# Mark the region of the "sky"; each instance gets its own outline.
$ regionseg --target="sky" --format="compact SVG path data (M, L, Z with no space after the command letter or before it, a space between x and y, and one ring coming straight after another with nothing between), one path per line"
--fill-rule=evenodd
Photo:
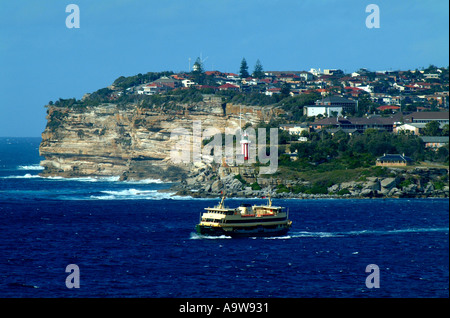
M245 57L251 72L258 58L265 70L302 70L336 68L349 73L364 67L372 71L420 69L433 65L446 68L449 64L449 1L443 0L213 0L33 0L1 1L0 6L0 137L39 137L46 125L46 104L59 98L80 98L85 94L110 85L117 77L167 70L177 72L188 71L198 56L203 56L205 69L238 73L241 61ZM76 4L79 9L79 28L67 28L65 19L73 12L65 12L68 4ZM368 28L365 21L374 11L365 12L369 4L376 4L379 9L379 28Z

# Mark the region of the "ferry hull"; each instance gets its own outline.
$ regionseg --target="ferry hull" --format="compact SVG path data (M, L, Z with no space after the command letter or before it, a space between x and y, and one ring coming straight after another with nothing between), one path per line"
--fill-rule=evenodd
M279 236L286 235L290 229L288 225L282 227L272 228L265 227L263 226L235 228L231 230L225 230L221 227L216 227L200 225L197 225L196 228L197 233L201 235L212 236L218 236L241 237L266 237Z

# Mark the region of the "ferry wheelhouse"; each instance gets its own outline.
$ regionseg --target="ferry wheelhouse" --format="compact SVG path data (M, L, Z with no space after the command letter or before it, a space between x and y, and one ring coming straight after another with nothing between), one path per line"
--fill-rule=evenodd
M196 225L196 230L199 235L220 236L222 235L234 237L277 236L286 234L293 223L289 219L288 211L283 207L277 206L273 206L269 196L267 205L258 205L242 204L236 208L229 208L224 206L224 202L225 196L223 196L221 202L216 206L212 208L205 208L206 212L201 215L200 223Z

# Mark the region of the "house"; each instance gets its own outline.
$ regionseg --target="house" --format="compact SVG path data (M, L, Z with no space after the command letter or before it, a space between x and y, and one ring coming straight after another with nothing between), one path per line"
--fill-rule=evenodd
M422 139L425 144L425 147L428 148L433 148L431 149L436 150L439 148L444 146L449 143L449 137L447 136L421 136L420 138Z
M313 79L314 78L313 74L310 74L312 73L305 71L301 71L303 72L300 72L299 76L305 81L309 81Z
M303 109L303 115L305 115L308 117L314 117L320 115L322 115L326 117L333 117L342 116L343 114L343 108L340 106L318 106L313 105L309 106L304 106Z
M224 84L218 87L220 91L221 90L234 91L239 91L240 87L239 86L228 83Z
M340 128L332 128L324 129L324 131L325 131L333 136L338 132L340 132L340 131L351 136L355 134L358 134L358 130L356 129L347 129L339 127ZM319 132L322 130L318 130L315 132Z
M163 85L155 83L150 84L146 85L143 88L143 93L141 94L150 95L159 94L160 92L165 91L165 89Z
M283 124L285 125L280 125L279 129L285 130L291 135L299 135L304 131L309 132L309 128L307 125L303 124Z
M317 106L338 107L341 107L344 112L353 112L357 107L357 103L356 101L347 99L341 96L333 95L331 95L316 101L315 104Z
M343 74L343 71L339 69L324 69L324 70L323 74L328 75L334 75Z
M407 166L412 164L413 160L409 157L408 157L403 154L402 155L398 154L385 154L381 157L377 158L376 162L376 166Z
M426 73L428 74L423 74L423 76L427 79L439 79L440 74Z
M402 108L400 106L390 105L385 105L377 107L377 110L382 111L387 111L385 110L394 111L398 111Z
M279 88L271 87L273 88L269 88L265 91L265 95L272 96L275 94L280 94L281 92L281 88Z
M449 125L449 113L448 111L446 112L414 112L408 115L404 116L404 122L406 123L423 124L423 128L424 128L426 124L432 121L436 121L440 124L440 128L441 128L445 125Z
M359 132L363 132L367 129L371 128L380 130L385 131L392 132L400 120L402 115L403 114L397 113L387 117L376 116L366 117L356 117L346 118L342 117L334 118L327 118L320 120L314 122L309 125L313 130L322 129L326 127L330 128L332 127L346 129L355 129Z
M153 84L158 84L163 86L169 89L172 89L177 88L181 86L181 81L178 80L174 78L171 78L164 76L160 78L153 82Z
M396 133L405 132L409 134L418 135L420 135L420 130L424 128L425 125L423 124L419 124L409 123L411 124L406 124L400 125L394 128L394 132Z

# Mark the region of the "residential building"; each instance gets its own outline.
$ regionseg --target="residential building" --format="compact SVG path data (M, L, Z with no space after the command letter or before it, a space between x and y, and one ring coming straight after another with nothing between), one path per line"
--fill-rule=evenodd
M359 132L363 132L367 129L371 128L390 132L394 131L394 129L399 123L401 119L402 113L397 113L387 117L376 116L368 117L356 117L346 118L342 117L334 118L327 118L320 120L314 122L310 124L310 127L315 130L319 129L328 128L356 129Z
M219 85L219 90L226 90L235 91L239 91L240 87L239 86L228 83L227 83L225 84L224 84L220 86Z
M436 150L439 148L444 146L449 143L449 137L447 136L421 136L420 138L422 139L425 144L426 149L427 148L431 148L435 150Z
M326 117L335 117L342 116L343 114L343 107L341 106L316 106L310 105L312 106L304 106L303 109L303 114L307 116L308 117L314 117L320 115L322 115Z
M406 123L421 124L424 126L420 128L424 128L426 124L432 121L435 121L439 123L441 128L445 125L449 125L449 112L414 112L410 114L405 116L404 117L404 122Z
M356 110L357 108L357 103L356 101L347 99L341 96L333 95L331 95L316 101L315 104L317 106L338 107L342 107L343 112L352 112Z
M280 129L288 131L289 134L292 135L299 135L304 131L309 132L310 129L309 129L308 125L304 124L283 124L285 125L280 125Z
M398 154L385 154L381 157L377 158L376 163L377 166L407 166L412 164L413 160L409 157L408 157L403 154L402 155Z
M416 135L420 135L420 130L424 128L424 124L417 124L412 123L408 124L403 124L398 126L394 128L394 132L397 133L404 132L410 134Z

